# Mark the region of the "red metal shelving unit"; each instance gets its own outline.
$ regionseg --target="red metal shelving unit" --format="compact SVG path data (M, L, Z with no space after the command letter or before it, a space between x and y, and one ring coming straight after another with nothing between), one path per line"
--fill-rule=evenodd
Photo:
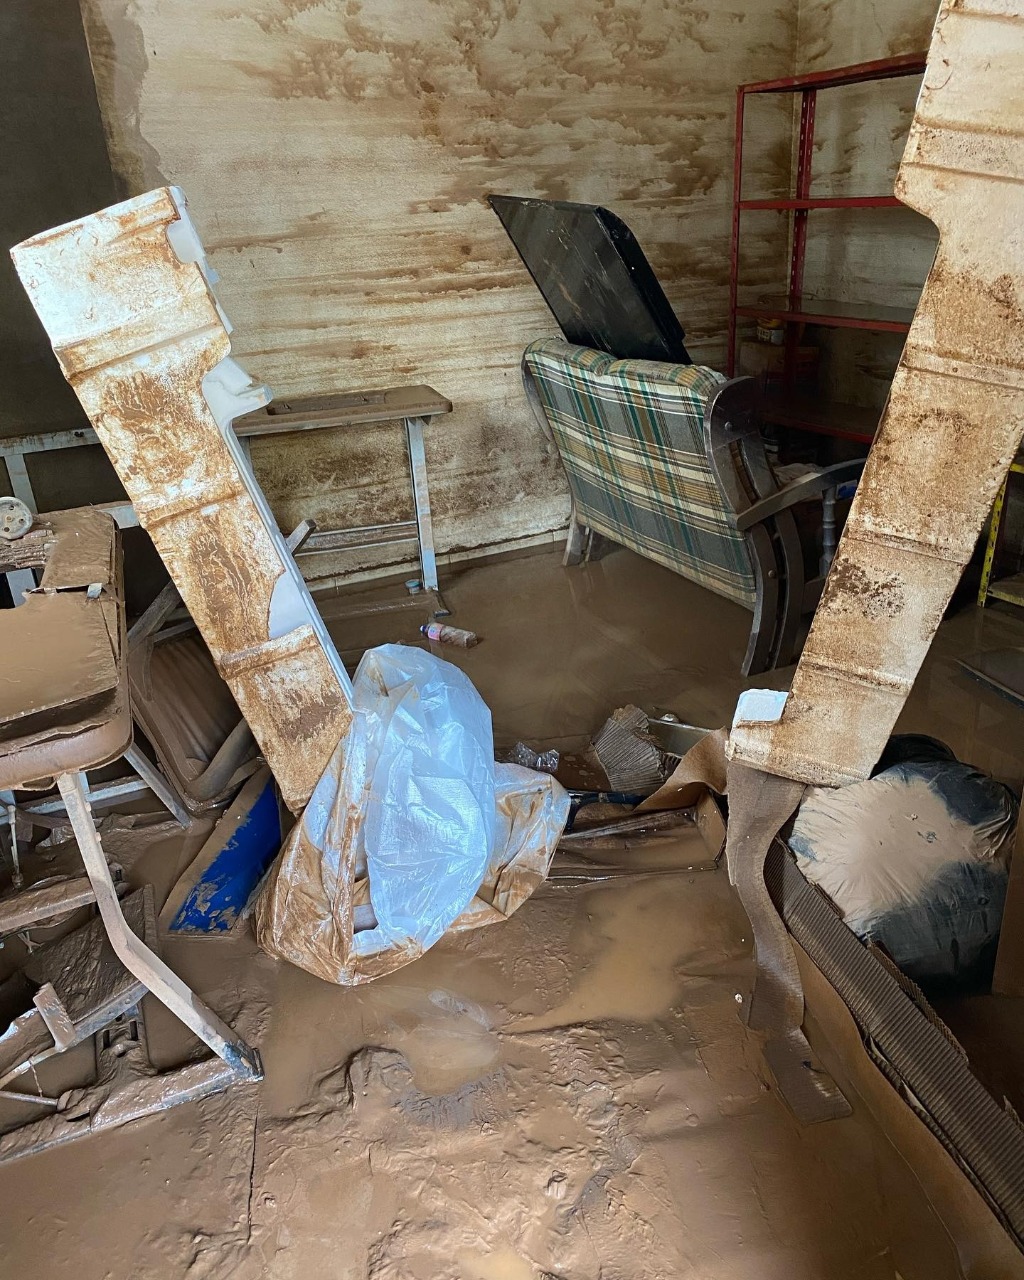
M903 333L908 332L913 310L804 298L803 283L809 213L821 209L862 209L902 207L894 195L817 197L810 196L817 91L824 89L924 73L927 55L921 53L874 61L825 71L738 86L737 97L728 340L728 372L735 375L738 318L766 317L784 320L786 327L782 390L768 399L768 416L772 422L848 439L870 442L879 418L875 411L847 405L831 406L794 393L798 324L807 323L832 327ZM750 94L800 93L801 97L795 196L778 199L742 199L743 132L746 100ZM788 296L753 305L738 305L738 281L741 213L746 210L777 210L791 213L793 224Z

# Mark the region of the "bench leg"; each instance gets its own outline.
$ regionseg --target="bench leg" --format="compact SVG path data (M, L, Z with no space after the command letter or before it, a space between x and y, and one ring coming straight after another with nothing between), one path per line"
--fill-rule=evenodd
M426 463L423 436L424 419L417 417L409 417L404 420L411 472L423 586L424 590L437 592L438 584Z
M87 797L87 784L84 774L78 772L59 775L57 783L81 853L86 872L92 885L104 927L115 953L128 970L218 1056L230 1066L238 1079L257 1080L262 1078L262 1066L258 1052L240 1037L197 997L185 983L133 933L125 921L93 820Z

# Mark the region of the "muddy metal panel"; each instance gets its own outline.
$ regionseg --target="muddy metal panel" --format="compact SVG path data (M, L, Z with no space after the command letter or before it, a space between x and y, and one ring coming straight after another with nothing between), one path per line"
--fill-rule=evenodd
M732 738L732 754L746 762L799 780L836 785L867 777L896 721L1024 431L1024 64L1024 0L946 0L937 19L924 82L896 187L899 197L934 221L940 231L939 249L916 313L887 407L787 701L777 722L749 718L741 701Z
M232 418L266 403L270 396L230 358L230 326L217 304L203 250L177 189L161 188L81 220L43 233L12 249L15 266L53 344L55 352L133 502L254 733L291 809L301 809L351 721L349 679L231 429Z

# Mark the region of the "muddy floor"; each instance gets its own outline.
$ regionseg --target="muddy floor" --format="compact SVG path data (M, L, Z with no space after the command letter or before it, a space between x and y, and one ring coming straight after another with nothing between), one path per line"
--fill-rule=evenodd
M816 1280L895 1280L894 1205L878 1175L879 1137L856 1104L852 1119L800 1130L765 1081L757 1050L736 1015L751 978L749 930L722 872L661 871L630 878L552 881L508 923L444 940L420 962L362 989L340 990L260 954L249 938L168 943L163 953L212 1005L260 1044L266 1081L0 1170L4 1275L104 1280L223 1277L360 1280ZM468 671L493 709L497 740L568 743L598 727L611 707L629 701L664 706L697 723L723 724L735 701L748 614L625 552L567 572L551 554L486 566L463 573L446 592L457 622L485 638L474 651L443 651ZM905 727L941 735L963 756L1019 787L1023 771L1019 712L957 673L957 653L1021 641L1021 627L1010 614L970 611L945 624L905 716ZM343 646L415 638L415 616L394 622L331 623ZM153 1056L164 1064L180 1059L190 1042L161 1007L146 1008ZM133 874L169 884L181 854L174 836L152 844ZM693 830L680 836L679 867L703 854Z

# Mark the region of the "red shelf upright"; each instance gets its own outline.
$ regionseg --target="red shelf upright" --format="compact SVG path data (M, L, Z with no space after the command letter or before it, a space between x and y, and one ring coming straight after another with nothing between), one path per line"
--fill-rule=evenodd
M816 299L804 304L803 283L809 214L818 209L869 208L895 207L901 204L893 195L814 198L810 195L817 91L823 89L925 73L926 54L918 53L769 81L738 85L737 92L728 338L728 375L735 375L738 316L769 315L785 320L784 384L792 388L800 323L810 323L884 331L906 332L910 318L883 306L873 308ZM787 199L742 199L743 134L746 99L750 94L800 93L801 99L795 194ZM741 214L745 210L787 210L793 218L788 297L762 306L737 304Z

